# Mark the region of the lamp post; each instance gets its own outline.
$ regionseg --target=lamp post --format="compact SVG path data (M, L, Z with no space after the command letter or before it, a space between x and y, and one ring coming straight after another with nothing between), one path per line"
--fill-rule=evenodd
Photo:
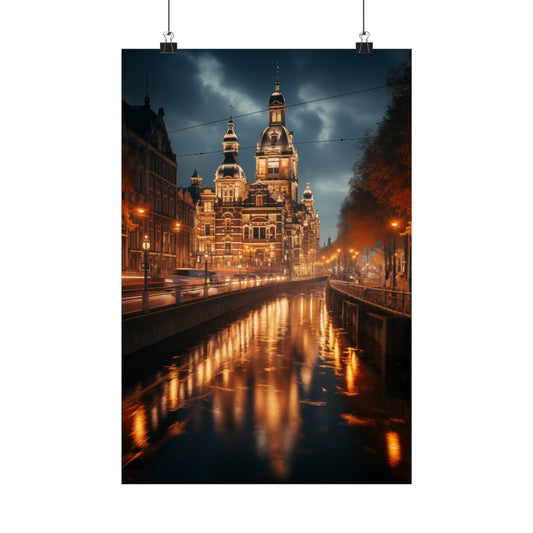
M396 289L396 263L395 236L395 232L397 225L398 227L398 222L392 222L391 224L393 228L392 241L393 264L393 275L392 286L393 290Z
M181 223L177 221L174 227L174 231L176 235L175 241L176 247L176 267L183 266L181 263L180 252L180 237Z
M144 288L143 292L142 301L143 309L144 313L148 313L149 309L149 302L148 289L147 278L149 265L148 264L148 254L150 247L150 242L146 234L142 243L143 254L144 284Z
M207 298L208 294L207 279L208 281L208 257L209 255L207 249L204 253L205 266L204 279L204 298Z

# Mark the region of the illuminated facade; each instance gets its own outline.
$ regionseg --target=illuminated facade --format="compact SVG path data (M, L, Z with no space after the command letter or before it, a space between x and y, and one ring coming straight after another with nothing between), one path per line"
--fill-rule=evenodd
M150 268L153 275L175 267L177 261L179 245L178 235L180 228L177 216L177 189L176 184L177 164L164 123L164 110L160 108L157 114L151 110L149 98L147 94L144 105L132 106L123 101L122 116L122 267L123 271L137 272L141 270L143 252L142 245L144 235L148 235L151 244ZM194 206L190 200L189 211ZM182 250L183 255L189 251Z
M298 155L293 142L294 134L285 127L286 104L277 82L269 103L269 125L262 133L257 145L255 182L251 185L237 159L240 146L231 117L223 141L224 162L216 169L214 180L214 190L203 187L196 167L189 189L196 204L196 227L195 236L196 261L207 251L210 257L209 264L212 269L248 272L283 272L301 275L312 273L318 260L320 224L318 213L314 208L314 198L308 182L299 204L297 200L298 188Z

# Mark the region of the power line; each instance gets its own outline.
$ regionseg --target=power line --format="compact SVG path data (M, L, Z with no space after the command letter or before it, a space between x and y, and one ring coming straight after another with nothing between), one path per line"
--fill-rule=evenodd
M336 139L320 140L302 141L293 143L294 145L309 144L319 143L336 142L355 141L375 137L358 137L354 138L342 138ZM222 153L224 150L215 150L211 151L207 151L176 155L176 157L185 157L199 155L205 155L217 153ZM239 150L255 149L257 146L247 146L245 147L239 147Z
M362 93L385 88L391 87L391 85L381 85L383 86L374 87L340 94L296 103L287 105L287 108L332 99ZM166 131L169 134L183 131L227 121L227 118L224 118L194 125L182 128ZM233 118L240 118L249 116L260 113L267 112L269 108L233 116Z

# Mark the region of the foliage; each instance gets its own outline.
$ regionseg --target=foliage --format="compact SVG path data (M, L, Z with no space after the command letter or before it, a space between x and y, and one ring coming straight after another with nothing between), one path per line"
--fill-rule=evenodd
M337 243L342 246L360 247L375 247L382 250L387 271L391 260L393 229L391 225L392 220L399 222L397 239L401 241L401 235L410 235L411 203L411 69L409 65L405 65L400 68L391 70L387 79L390 101L376 132L367 131L361 143L362 154L360 158L352 167L353 175L350 181L350 190L341 207L338 226L339 230Z

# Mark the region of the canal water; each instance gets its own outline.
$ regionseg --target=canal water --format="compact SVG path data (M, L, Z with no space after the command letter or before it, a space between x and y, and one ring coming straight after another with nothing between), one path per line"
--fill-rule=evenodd
M324 287L317 285L302 291L284 293L242 313L234 320L199 338L187 348L183 348L183 340L165 344L168 357L160 366L123 385L122 470L124 483L411 483L411 436L410 403L405 391L391 390L368 355L355 348L326 307Z

